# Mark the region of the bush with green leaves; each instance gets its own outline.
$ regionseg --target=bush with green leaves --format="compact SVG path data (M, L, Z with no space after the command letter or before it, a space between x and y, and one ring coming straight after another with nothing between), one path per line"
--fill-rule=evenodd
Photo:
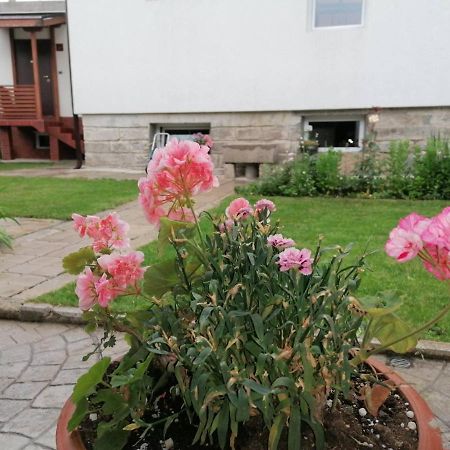
M409 141L391 141L386 159L381 158L378 146L372 141L363 148L352 174L346 175L341 172L340 166L342 154L331 149L327 152L311 155L300 153L295 160L275 169L266 169L260 180L243 187L238 188L238 192L245 194L298 196L355 196L387 198L434 199L450 199L450 183L448 177L450 170L450 146L448 140L440 138L431 138L424 147L412 146Z

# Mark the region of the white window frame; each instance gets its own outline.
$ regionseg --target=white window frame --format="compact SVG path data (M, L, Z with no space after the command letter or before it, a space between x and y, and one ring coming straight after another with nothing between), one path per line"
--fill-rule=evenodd
M339 151L343 153L353 153L361 151L363 146L363 142L365 134L365 116L324 116L309 116L305 117L304 122L304 133L308 132L309 127L311 122L345 122L350 121L359 123L358 130L358 147L333 147L333 150ZM329 147L319 147L318 151L323 153L329 151Z
M364 27L365 22L365 18L366 0L362 0L361 20L360 24L347 25L327 26L321 26L317 27L315 24L316 10L316 0L312 0L313 5L312 8L312 30L338 30L349 29L360 28Z

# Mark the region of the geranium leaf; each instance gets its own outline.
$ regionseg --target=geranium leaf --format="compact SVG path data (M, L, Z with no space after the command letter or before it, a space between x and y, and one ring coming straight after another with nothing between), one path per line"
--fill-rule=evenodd
M191 236L195 225L194 223L188 222L177 221L171 220L166 217L162 217L160 220L160 228L158 236L158 251L160 255L164 252L165 247L173 241L173 239L180 239L187 238Z
M160 297L177 285L179 281L176 269L176 262L173 260L169 260L160 263L154 264L147 269L144 276L143 290L147 295L152 296Z
M80 377L77 382L74 388L72 395L72 400L75 404L82 399L93 393L97 384L101 382L106 371L111 362L111 358L106 357L101 360L92 366L88 372Z
M81 273L87 265L91 264L95 259L95 254L92 248L90 246L79 249L81 250L70 254L66 256L63 260L63 269L70 274L77 275Z
M86 398L83 398L78 401L76 408L71 418L68 423L67 429L70 433L71 432L77 428L83 420L87 414L89 410L89 404Z
M411 330L408 324L403 321L393 313L389 313L381 316L375 317L371 323L368 331L370 336L378 339L383 346L384 346L411 333ZM398 353L404 353L414 348L417 344L417 337L411 336L387 347L389 349Z
M392 390L389 386L395 387L395 383L391 380L387 380L384 384L376 384L372 387L368 386L364 386L362 392L362 396L366 407L368 411L372 416L377 417L380 408L388 398Z

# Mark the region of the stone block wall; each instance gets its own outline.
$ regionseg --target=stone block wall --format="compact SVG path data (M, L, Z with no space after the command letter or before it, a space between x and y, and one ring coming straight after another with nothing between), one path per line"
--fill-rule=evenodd
M397 140L408 140L415 144L424 145L429 137L440 135L440 136L450 138L450 106L448 107L418 108L398 108L382 109L379 114L379 121L376 125L377 141L383 151L388 149L390 141Z
M140 170L144 167L147 160L152 138L151 131L155 129L155 125L171 126L192 126L198 123L202 125L209 124L211 136L215 142L212 157L219 175L224 174L224 164L253 163L278 163L288 159L289 154L297 150L301 128L301 114L286 112L256 112L254 113L150 114L128 115L83 115L83 121L86 156L86 165L90 167L108 167Z
M209 124L211 135L215 143L212 155L218 175L225 175L225 165L230 176L230 164L239 165L268 163L274 164L286 161L297 150L302 132L302 117L313 114L317 117L345 117L351 115L367 116L370 110L362 110L283 112L252 112L160 114L94 115L84 115L83 119L86 155L86 165L90 167L107 167L138 170L143 170L147 160L153 136L152 131L156 130L156 125L184 127L198 124L202 128ZM383 152L387 150L390 140L407 139L414 143L423 144L430 136L438 134L450 137L450 107L435 107L431 108L402 108L382 109L379 114L379 121L376 126L378 142ZM344 154L343 159L346 173L350 170L358 158L358 154Z

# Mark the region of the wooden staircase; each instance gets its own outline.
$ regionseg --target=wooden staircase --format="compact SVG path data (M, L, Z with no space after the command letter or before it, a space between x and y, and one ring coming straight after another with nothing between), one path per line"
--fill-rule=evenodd
M50 149L51 159L59 159L59 147L58 142L62 142L69 147L74 150L76 150L76 144L75 131L74 124L56 120L52 120L48 121L45 121L45 133L49 134L50 140ZM81 133L81 150L84 154L84 146L83 137Z

